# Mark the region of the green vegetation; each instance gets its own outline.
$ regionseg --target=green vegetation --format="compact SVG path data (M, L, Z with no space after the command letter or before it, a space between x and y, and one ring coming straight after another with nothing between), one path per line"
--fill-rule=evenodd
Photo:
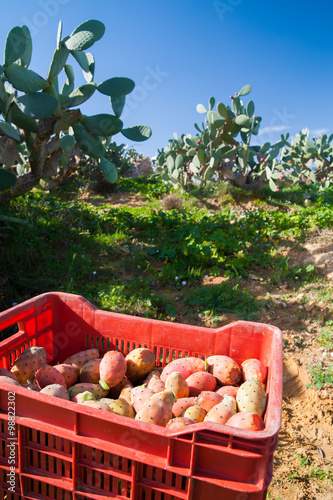
M307 385L309 387L315 388L319 390L323 388L324 385L333 386L333 366L323 366L319 365L312 366L310 365L307 367L312 377L311 384Z

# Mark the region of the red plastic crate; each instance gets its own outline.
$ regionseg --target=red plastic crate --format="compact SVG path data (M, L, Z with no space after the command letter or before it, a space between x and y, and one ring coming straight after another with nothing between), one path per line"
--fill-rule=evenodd
M214 354L228 355L240 363L249 357L259 358L268 368L267 390L268 400L265 416L265 430L258 432L245 431L209 422L204 422L177 432L117 415L106 413L61 399L49 397L15 386L15 435L12 441L8 426L8 402L14 387L7 384L0 385L0 491L6 492L7 500L29 499L102 500L109 498L140 500L202 500L222 498L226 500L266 499L266 491L272 477L273 453L276 448L281 421L282 395L282 334L277 327L259 323L239 321L220 328L212 329L148 319L99 310L81 296L54 292L38 296L0 314L0 331L17 324L18 332L0 343L0 366L8 369L19 354L28 346L42 346L47 351L47 363L60 362L77 351L89 348L98 348L102 354L111 349L118 349L125 355L134 348L145 346L153 350L163 366L171 359L188 356L207 357ZM15 465L9 465L11 457Z

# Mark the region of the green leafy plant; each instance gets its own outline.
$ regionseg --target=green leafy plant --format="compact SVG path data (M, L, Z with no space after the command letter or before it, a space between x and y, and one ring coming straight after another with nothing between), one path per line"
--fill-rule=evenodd
M4 201L29 191L43 179L51 180L60 176L70 163L76 162L75 155L79 152L89 157L97 159L98 167L109 182L114 183L118 175L117 168L107 156L106 150L112 136L120 133L131 141L145 141L151 136L151 128L141 125L125 128L120 118L125 104L126 97L134 88L135 84L130 78L118 77L110 78L98 84L94 83L95 61L92 52L85 52L104 35L105 27L100 21L90 20L81 24L68 36L62 37L62 22L59 23L56 46L46 79L29 68L32 52L32 41L30 32L27 26L15 27L8 33L5 45L4 62L0 69L0 111L4 119L0 121L0 192L0 201ZM105 113L89 116L82 114L78 107L92 96L96 90L109 97L114 114ZM86 83L75 88L74 81L74 68L67 62L70 55L80 64ZM59 76L63 72L67 76L61 90L59 86ZM17 179L12 167L19 175Z
M322 328L320 333L318 337L317 336L316 341L324 347L328 349L333 349L333 322L332 320L325 322L325 327Z
M313 367L310 365L308 365L308 369L312 377L312 382L307 386L310 387L315 388L319 390L323 388L324 385L333 386L333 366L328 367L324 367L320 365L317 365Z

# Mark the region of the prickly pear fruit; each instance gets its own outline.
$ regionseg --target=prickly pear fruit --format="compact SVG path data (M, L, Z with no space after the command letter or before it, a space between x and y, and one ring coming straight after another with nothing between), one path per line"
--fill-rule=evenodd
M196 404L189 407L183 412L181 416L184 417L189 418L193 420L198 423L204 421L204 419L207 413L202 407L197 404Z
M25 389L32 390L38 392L40 392L40 388L36 385L31 383L25 383L27 384L23 384L22 387L27 388Z
M244 381L249 380L253 378L258 380L264 384L266 380L267 376L267 368L259 359L251 358L244 361L241 365L241 369Z
M131 404L135 411L138 412L139 410L145 402L145 401L155 394L153 390L143 386L137 386L132 389L131 394Z
M165 390L166 388L164 383L159 377L153 376L155 377L151 377L146 387L154 391L155 392L161 392Z
M135 412L133 407L125 400L121 398L118 398L109 403L108 403L110 408L112 412L122 416L125 416L129 418L135 418Z
M238 364L231 358L227 356L221 355L214 355L207 358L208 365L208 371L214 375L218 381L224 385L235 385L240 380L241 376L241 370Z
M175 394L171 391L165 391L158 393L154 393L141 407L135 417L135 419L143 422L150 423L161 426L166 427L167 423L172 417L172 407L176 399Z
M184 397L186 398L181 398L176 401L173 406L172 411L174 417L180 417L185 410L189 407L194 405L197 404L197 398L195 397Z
M229 396L225 396L223 400L212 408L207 414L204 420L206 421L210 421L215 423L224 424L237 412L236 402L235 398Z
M150 372L149 373L146 378L145 378L143 383L147 386L151 378L158 378L160 379L161 372L160 370L155 368Z
M99 399L103 397L106 397L109 391L102 388L99 384L83 383L78 383L68 388L68 392L70 396L70 400L71 399L78 394L87 391L92 392L96 399Z
M178 429L181 427L194 424L198 423L194 420L186 417L176 417L174 418L170 419L166 426L168 428L172 430Z
M111 387L114 387L120 383L123 379L125 375L127 368L127 364L125 359L121 352L113 350L107 352L103 357L99 367L100 375L100 379L99 384L105 389L110 390Z
M119 398L120 394L125 387L131 387L132 389L133 385L132 382L129 381L125 375L124 377L120 383L110 389L109 396L111 398L115 399Z
M190 397L194 396L198 396L202 391L214 391L216 387L217 382L215 377L211 373L207 372L196 372L191 375L186 379L189 389L189 395Z
M72 365L63 363L63 364L54 365L54 368L60 372L63 376L66 382L67 387L69 387L75 384L76 384L77 380L78 380L78 376L76 368Z
M15 373L11 372L11 371L4 368L0 368L0 376L4 376L12 378L14 380L18 381L16 376Z
M92 383L99 383L100 376L99 369L102 358L97 358L90 360L86 363L83 366L80 371L79 378L81 382Z
M0 377L0 384L3 383L9 384L11 385L20 386L19 382L11 377L8 377L3 375L1 376Z
M218 404L223 400L223 396L220 395L215 392L211 391L203 391L198 395L197 400L197 404L203 408L206 412L209 412L214 406Z
M67 400L70 400L69 395L66 388L62 385L58 384L54 383L56 384L51 384L44 387L40 390L40 394L45 394L49 396L52 396Z
M167 376L171 373L175 371L181 373L185 380L193 373L200 371L206 371L206 366L205 361L199 358L193 357L188 357L186 358L180 358L172 361L165 366L161 374L161 379L166 383Z
M155 367L155 355L150 349L146 348L136 348L127 354L126 358L127 368L126 374L127 378L133 382L133 383L138 382L146 377L150 371L152 371Z
M131 393L133 388L132 383L129 382L123 387L119 395L119 398L121 398L125 400L129 404L131 404ZM111 391L110 392L111 394Z
M244 411L252 413L256 413L263 417L266 405L266 400L265 389L262 383L255 379L251 379L243 383L240 387L237 393L236 399L238 408L240 412Z
M43 347L29 347L22 352L15 361L10 371L15 374L19 383L22 384L27 383L27 379L33 379L37 370L42 366L46 364L46 353Z
M242 429L254 431L259 431L264 430L264 423L262 418L257 413L245 412L239 412L234 415L227 421L226 425Z
M97 409L109 412L111 412L110 406L105 403L97 401L90 400L88 401L84 401L81 403L80 404L82 405L91 407Z
M58 384L63 385L67 389L67 385L64 376L53 366L47 364L39 368L35 373L35 378L39 387L41 389L48 385L53 384Z
M238 386L222 386L224 387L220 387L217 391L216 389L216 393L224 397L226 395L228 395L236 398L237 393L239 388Z
M173 372L168 375L168 376L165 382L165 388L166 390L170 390L174 392L177 398L177 400L185 397L189 397L189 387L187 382L181 373L177 372Z
M77 369L79 373L81 369L89 360L99 358L100 356L99 351L96 349L89 349L81 351L80 351L64 360L63 364L71 364L77 368Z
M84 391L75 395L71 400L72 401L77 403L81 403L85 401L96 400L94 394L88 391Z

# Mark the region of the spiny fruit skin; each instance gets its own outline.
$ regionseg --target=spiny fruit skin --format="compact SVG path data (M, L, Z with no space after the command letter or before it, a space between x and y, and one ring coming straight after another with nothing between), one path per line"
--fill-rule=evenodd
M186 379L189 389L189 395L190 397L194 396L198 396L202 391L214 391L217 383L216 379L213 375L208 372L196 372L191 375Z
M54 368L60 372L63 376L66 382L67 387L69 387L75 384L76 384L77 380L78 380L78 376L76 368L72 365L63 363L63 364L54 365Z
M241 369L244 381L249 380L253 378L258 380L264 384L266 380L267 376L267 369L265 365L258 359L254 358L251 358L244 361L241 365Z
M166 428L173 430L178 429L185 426L192 425L198 423L194 420L186 417L176 417L169 420L169 421L166 426Z
M36 385L32 383L25 383L27 384L23 384L22 387L27 388L25 389L32 390L38 392L40 392L40 388Z
M167 424L172 417L172 407L175 401L175 394L171 391L165 391L156 393L143 404L136 415L135 419L143 422L150 423L164 427L166 427Z
M207 413L202 407L197 404L196 404L189 407L183 412L181 416L184 417L189 418L193 420L198 423L203 422L205 417Z
M80 351L73 355L67 358L63 363L67 364L71 364L77 368L77 369L79 373L81 369L89 360L93 359L101 357L100 356L99 351L96 349L88 349L86 350Z
M143 386L137 386L132 389L131 394L131 405L137 413L142 406L149 398L155 394L153 390Z
M103 397L106 397L109 391L102 388L99 384L83 383L79 383L68 388L68 392L70 396L71 399L78 394L87 391L93 393L96 399L99 399Z
M135 418L135 411L133 407L125 400L121 398L118 398L109 403L108 403L110 408L113 413L130 418Z
M12 379L17 381L17 376L12 372L11 371L4 368L0 368L0 376L4 376L12 378Z
M109 412L111 412L110 406L105 403L97 401L92 401L92 400L90 401L84 401L81 403L79 404L86 406L101 410Z
M6 383L11 385L20 386L20 385L18 381L13 379L12 377L8 377L4 375L3 375L1 376L0 377L0 384L2 383Z
M214 355L207 358L208 365L208 371L213 374L220 383L224 385L233 385L237 384L241 377L241 370L238 364L231 358L227 356L221 355Z
M107 352L103 357L99 368L100 376L100 380L99 382L102 387L109 390L110 388L114 387L120 383L123 379L125 375L127 368L127 364L125 358L122 353L118 351L113 350Z
M130 405L131 403L131 394L133 387L132 383L127 383L122 389L119 395L119 398L125 399ZM111 394L112 389L111 387L110 394Z
M149 383L148 381L147 387L155 392L161 392L165 390L166 388L164 383L159 377L153 376L155 377L150 378Z
M238 386L222 386L224 387L220 387L217 391L216 389L216 393L224 397L224 396L228 395L236 398L237 393L239 388Z
M165 382L165 390L169 390L174 392L177 398L177 400L185 397L189 397L189 387L187 382L183 376L180 372L173 372L168 375L168 376Z
M46 386L40 390L40 393L43 394L67 400L71 399L70 398L67 389L62 385L58 384L51 384Z
M38 385L41 389L48 385L53 384L58 384L63 385L67 390L67 385L64 376L53 366L47 364L39 368L35 373L35 378Z
M257 413L245 412L239 412L234 415L227 421L226 425L234 427L241 429L253 431L259 431L264 430L264 422L262 418Z
M159 378L160 380L161 371L159 369L155 368L150 372L149 373L145 379L143 383L147 386L151 379L152 378Z
M244 411L258 414L263 417L266 405L266 400L265 389L262 383L255 379L251 379L243 383L240 387L237 393L236 399L238 408L240 412Z
M96 399L93 393L88 391L84 391L75 395L72 399L71 397L71 401L78 403L82 403L83 401L96 400Z
M102 358L97 358L90 360L86 363L83 366L80 371L79 378L80 382L95 383L99 383L100 376L99 369Z
M199 358L193 357L189 357L185 358L180 358L172 361L165 366L161 374L161 379L165 382L169 374L175 371L181 373L185 380L193 373L200 371L205 371L206 367L205 361Z
M209 412L214 406L218 404L223 400L223 396L219 395L217 392L209 391L203 391L198 395L197 400L197 404L203 408L206 412Z
M204 420L209 421L216 423L223 424L223 425L237 412L236 399L230 396L225 396L223 400L212 408L207 414Z
M129 387L133 388L133 385L125 375L124 377L120 383L110 389L109 396L110 397L114 399L120 398L119 397L124 388Z
M181 398L176 401L173 406L172 411L174 417L180 417L185 410L189 407L194 405L197 404L197 398L195 397L184 397L186 398Z
M29 347L22 352L15 361L10 371L15 374L19 383L22 384L27 383L27 379L33 379L37 370L42 366L46 364L46 353L43 347Z
M138 382L146 377L155 367L155 355L150 349L146 348L136 348L127 354L126 358L127 368L126 374L127 378L133 382L133 383Z

